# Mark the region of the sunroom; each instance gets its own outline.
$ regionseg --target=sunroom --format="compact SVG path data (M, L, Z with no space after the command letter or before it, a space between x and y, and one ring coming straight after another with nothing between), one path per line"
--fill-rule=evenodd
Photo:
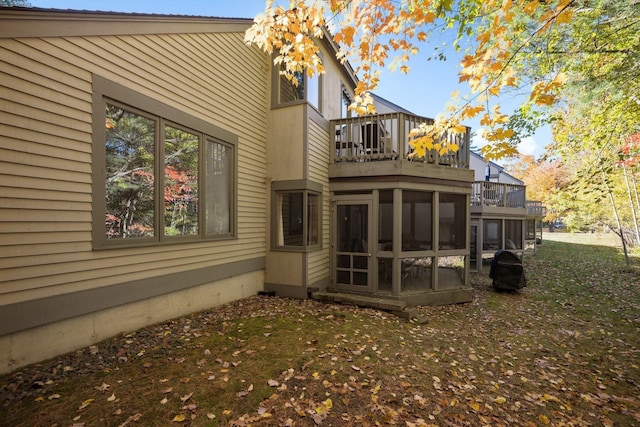
M329 168L331 208L331 279L328 291L351 293L404 301L409 305L444 304L471 301L471 294L468 282L469 260L469 218L470 194L473 172L469 170L469 133L449 140L459 145L460 151L441 156L435 151L420 159L412 157L407 135L409 130L428 119L404 113L392 113L372 116L363 116L331 121L331 128L335 129L336 145Z

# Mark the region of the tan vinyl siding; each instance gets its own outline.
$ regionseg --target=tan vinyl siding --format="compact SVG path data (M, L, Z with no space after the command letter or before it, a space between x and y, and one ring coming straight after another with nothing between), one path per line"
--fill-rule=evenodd
M308 259L307 280L307 284L312 285L329 277L329 228L330 206L328 172L329 146L327 142L330 141L328 131L319 124L312 120L309 120L308 134L309 148L309 180L323 184L322 199L323 205L321 209L322 215L322 249L309 253Z
M242 32L191 34L0 39L0 63L2 100L0 107L0 294L4 304L93 288L265 256L266 210L266 158L267 58L257 50L244 45ZM92 251L91 230L92 197L91 192L91 128L92 77L94 73L232 133L238 136L237 239L209 242L195 242L153 247Z

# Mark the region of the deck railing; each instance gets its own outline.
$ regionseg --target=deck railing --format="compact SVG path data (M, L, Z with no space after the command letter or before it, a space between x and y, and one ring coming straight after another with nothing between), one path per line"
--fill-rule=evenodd
M474 206L497 207L518 208L526 208L526 187L522 185L482 181L477 181L472 184L471 205Z
M409 144L409 132L423 123L433 124L433 119L402 113L389 113L385 114L362 116L332 120L331 124L335 135L335 150L331 150L332 154L332 161L340 163L345 162L358 162L372 160L394 160L403 159L458 168L469 168L470 129L464 134L452 134L444 136L449 144L454 144L458 145L458 151L440 155L436 150L429 151L425 157L419 158L411 155L412 149Z
M531 216L538 216L542 217L546 216L546 208L541 201L526 200L526 204L527 210L527 214Z

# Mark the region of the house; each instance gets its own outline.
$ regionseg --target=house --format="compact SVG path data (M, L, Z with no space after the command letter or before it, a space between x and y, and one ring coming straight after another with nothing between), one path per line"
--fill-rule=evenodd
M328 71L319 77L301 76L297 87L281 77L266 53L244 44L244 34L252 20L40 9L0 8L0 136L0 372L6 372L138 328L266 291L297 298L344 294L411 305L469 302L469 238L473 172L469 167L469 133L454 137L461 150L445 155L430 153L424 158L413 158L407 137L408 129L428 121L379 98L380 114L357 117L345 108L352 100L357 79L349 65L335 61L336 47L328 37L318 42Z
M505 249L522 256L527 252L535 253L537 243L541 241L541 221L544 214L544 208L540 201L530 201L526 199L526 187L523 182L507 173L503 167L493 162L485 160L480 154L472 152L470 157L471 167L475 172L475 180L472 187L471 204L471 225L470 248L471 270L480 272L497 250Z

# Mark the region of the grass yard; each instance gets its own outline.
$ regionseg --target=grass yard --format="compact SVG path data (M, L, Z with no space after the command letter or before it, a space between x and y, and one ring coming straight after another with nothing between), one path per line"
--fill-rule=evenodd
M408 426L640 426L640 275L637 269L626 269L621 251L608 244L618 242L603 235L547 233L536 255L524 258L528 287L517 293L494 292L487 277L471 275L476 297L471 304L418 309L428 322L424 324L411 323L382 311L274 297L255 297L130 333L52 360L0 377L0 424L10 426L239 426L252 425L305 426L391 425Z

